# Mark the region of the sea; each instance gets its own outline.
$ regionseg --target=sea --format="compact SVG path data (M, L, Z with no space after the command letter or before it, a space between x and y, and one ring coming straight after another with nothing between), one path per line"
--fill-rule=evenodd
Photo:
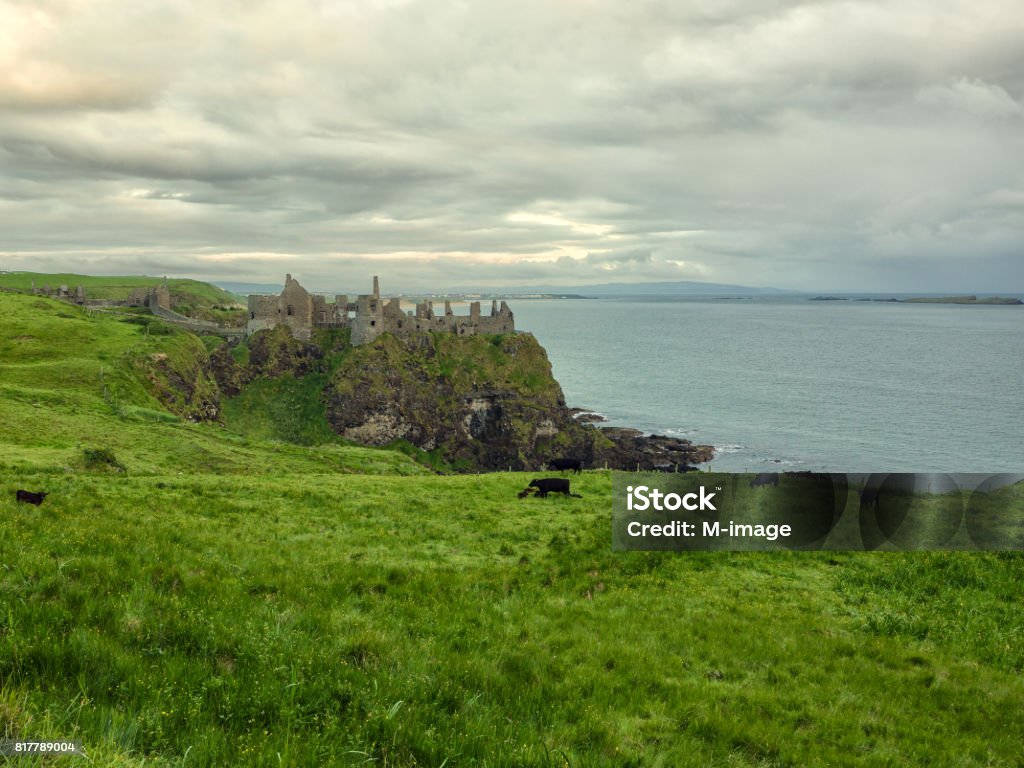
M947 305L855 300L816 301L803 297L647 297L606 299L520 299L512 303L518 329L533 333L546 350L569 405L601 413L607 426L623 426L715 446L716 456L707 466L716 471L749 472L775 471L977 473L1024 471L1024 306Z

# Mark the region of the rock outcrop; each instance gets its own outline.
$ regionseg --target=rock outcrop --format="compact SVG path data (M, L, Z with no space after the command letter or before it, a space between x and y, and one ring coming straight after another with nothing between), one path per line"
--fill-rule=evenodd
M445 459L456 467L494 469L535 469L551 456L592 454L593 433L572 418L543 349L530 334L459 337L442 333L400 339L388 334L351 351L333 375L324 393L328 419L341 436L369 445L383 445L402 439L424 450L440 450Z
M612 427L604 427L599 430L611 444L602 446L596 453L595 463L606 464L612 469L654 471L684 471L684 468L709 461L713 458L714 450L712 446L696 445L685 439L656 435L646 435L638 430Z

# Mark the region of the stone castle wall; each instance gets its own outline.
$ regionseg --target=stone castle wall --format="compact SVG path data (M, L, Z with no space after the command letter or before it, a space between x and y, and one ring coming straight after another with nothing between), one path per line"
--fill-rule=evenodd
M276 296L252 295L248 297L249 318L247 322L246 334L251 334L261 330L287 324L296 338L308 340L314 328L346 327L348 320L349 303L346 296L337 296L332 304L323 296L310 294L288 273L282 293Z
M86 296L83 286L79 285L73 291L65 284L53 289L44 284L41 288L37 288L33 279L31 288L32 294L45 297L61 299L81 305L86 304Z
M139 287L134 289L129 295L127 302L128 306L144 306L152 309L156 307L166 310L171 310L170 292L165 279L164 282L154 287Z
M248 301L249 317L246 334L287 324L296 338L308 340L315 328L351 327L351 343L356 346L370 342L384 332L403 337L422 332L447 332L462 335L512 333L515 329L513 315L506 302L492 302L490 315L481 315L480 302L472 302L469 315L454 315L450 303L446 300L443 314L434 311L433 301L418 303L415 312L403 312L399 298L384 300L380 295L378 278L374 276L373 293L359 296L355 302L349 302L347 296L339 295L332 304L323 296L309 294L290 274L286 276L284 291L278 296L250 295Z

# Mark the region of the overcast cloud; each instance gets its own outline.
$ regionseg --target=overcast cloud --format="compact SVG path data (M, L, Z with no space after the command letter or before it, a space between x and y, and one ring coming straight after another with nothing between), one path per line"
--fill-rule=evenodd
M378 273L385 289L693 279L814 290L1024 291L1024 18L1018 0L966 0L622 2L618 0L275 0L214 3L182 0L0 0L0 268L103 273L147 273L277 283L290 271L312 289L361 289Z

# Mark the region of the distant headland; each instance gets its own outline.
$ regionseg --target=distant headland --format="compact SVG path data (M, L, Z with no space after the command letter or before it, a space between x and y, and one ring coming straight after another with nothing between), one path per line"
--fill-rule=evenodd
M887 298L820 295L809 298L810 301L848 301L898 303L954 304L959 305L1020 305L1024 304L1021 299L1015 298L993 296L980 298L974 295L932 297L911 297L899 298L893 297Z

